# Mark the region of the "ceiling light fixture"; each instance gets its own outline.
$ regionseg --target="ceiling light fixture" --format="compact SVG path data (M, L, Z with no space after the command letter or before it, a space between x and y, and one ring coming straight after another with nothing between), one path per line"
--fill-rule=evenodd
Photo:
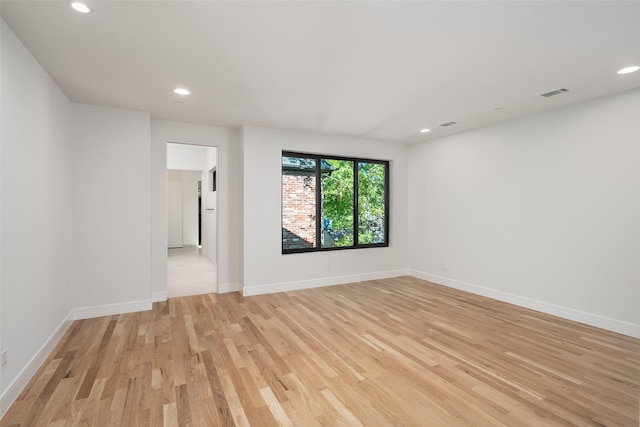
M636 71L640 70L640 66L635 65L633 66L629 66L621 69L616 73L622 75L632 73Z
M191 92L187 89L183 88L176 88L175 90L174 88L174 93L181 95L189 95L190 93Z
M426 133L430 132L430 129L426 128L424 128L420 130L420 133Z
M78 12L85 14L89 13L91 12L91 8L89 6L82 2L74 1L75 2L71 2L71 7Z

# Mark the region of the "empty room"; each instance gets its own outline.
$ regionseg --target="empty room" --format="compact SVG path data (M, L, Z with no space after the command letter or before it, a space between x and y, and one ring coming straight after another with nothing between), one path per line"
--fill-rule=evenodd
M66 1L0 1L0 426L625 426L640 426L640 29L640 1Z

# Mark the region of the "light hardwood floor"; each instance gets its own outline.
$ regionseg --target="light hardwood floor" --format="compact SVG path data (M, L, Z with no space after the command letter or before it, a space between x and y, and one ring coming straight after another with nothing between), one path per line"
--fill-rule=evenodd
M75 321L64 338L3 419L2 426L68 425L133 426L232 426L457 426L639 426L640 340L586 326L407 277L244 298L237 293L186 297L155 304L152 311Z

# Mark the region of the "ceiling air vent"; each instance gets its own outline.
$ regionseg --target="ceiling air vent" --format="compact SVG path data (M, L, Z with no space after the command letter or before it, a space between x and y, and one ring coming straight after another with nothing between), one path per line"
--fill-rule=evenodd
M439 126L443 127L446 127L451 126L457 124L457 122L453 121L449 121L451 122L444 123Z
M542 97L546 97L546 98L561 94L562 93L570 92L568 91L570 90L565 88L562 88L541 94Z

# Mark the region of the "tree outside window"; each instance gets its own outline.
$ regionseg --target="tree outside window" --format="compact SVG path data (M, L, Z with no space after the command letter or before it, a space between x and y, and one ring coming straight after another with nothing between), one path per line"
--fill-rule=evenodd
M282 159L282 253L310 252L308 251L388 246L389 200L389 162L385 161L283 152Z

